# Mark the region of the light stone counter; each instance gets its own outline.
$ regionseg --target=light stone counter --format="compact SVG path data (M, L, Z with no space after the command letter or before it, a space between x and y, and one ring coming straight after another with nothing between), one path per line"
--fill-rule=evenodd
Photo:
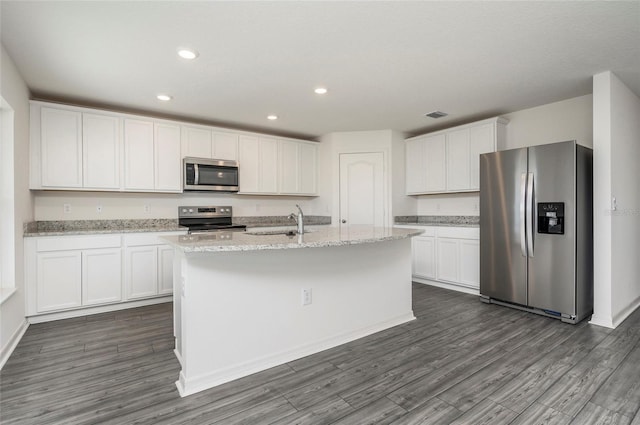
M333 227L319 226L310 228L303 234L271 234L277 232L295 231L295 228L282 227L278 228L251 228L244 232L218 232L210 234L198 234L178 236L168 236L163 238L176 248L185 253L210 252L247 251L328 247L374 243L408 238L421 234L423 230L386 227L377 227L365 226Z

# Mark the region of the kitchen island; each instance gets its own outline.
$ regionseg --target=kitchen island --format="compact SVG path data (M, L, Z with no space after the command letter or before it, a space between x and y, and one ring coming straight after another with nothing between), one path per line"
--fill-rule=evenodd
M181 395L186 396L223 383L345 343L414 319L411 303L411 237L421 234L421 230L351 226L316 228L302 235L278 233L268 230L177 236L164 239L175 248L174 265L174 331L176 339L175 351L182 368L176 384Z

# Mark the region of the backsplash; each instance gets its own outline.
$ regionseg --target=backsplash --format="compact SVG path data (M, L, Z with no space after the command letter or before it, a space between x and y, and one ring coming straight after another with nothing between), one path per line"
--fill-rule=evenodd
M415 216L396 216L394 220L396 224L411 224L434 225L479 225L479 216L473 216L431 215L417 215Z

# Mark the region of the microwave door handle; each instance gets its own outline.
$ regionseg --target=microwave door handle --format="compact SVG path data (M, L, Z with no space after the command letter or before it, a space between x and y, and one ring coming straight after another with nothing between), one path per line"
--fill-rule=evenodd
M195 163L194 166L194 185L196 185L196 187L199 183L199 164Z

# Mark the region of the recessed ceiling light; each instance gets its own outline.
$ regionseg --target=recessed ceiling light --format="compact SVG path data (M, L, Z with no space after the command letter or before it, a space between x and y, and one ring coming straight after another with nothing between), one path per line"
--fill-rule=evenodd
M158 100L163 101L170 101L172 98L172 96L165 94L159 94L156 96Z
M319 87L314 90L314 92L317 94L325 94L327 93L327 89L323 87Z
M278 118L278 116L273 114L269 115L267 117L268 120L277 120Z
M183 58L188 60L192 60L198 57L199 53L194 49L186 48L179 48L177 52L179 56Z

